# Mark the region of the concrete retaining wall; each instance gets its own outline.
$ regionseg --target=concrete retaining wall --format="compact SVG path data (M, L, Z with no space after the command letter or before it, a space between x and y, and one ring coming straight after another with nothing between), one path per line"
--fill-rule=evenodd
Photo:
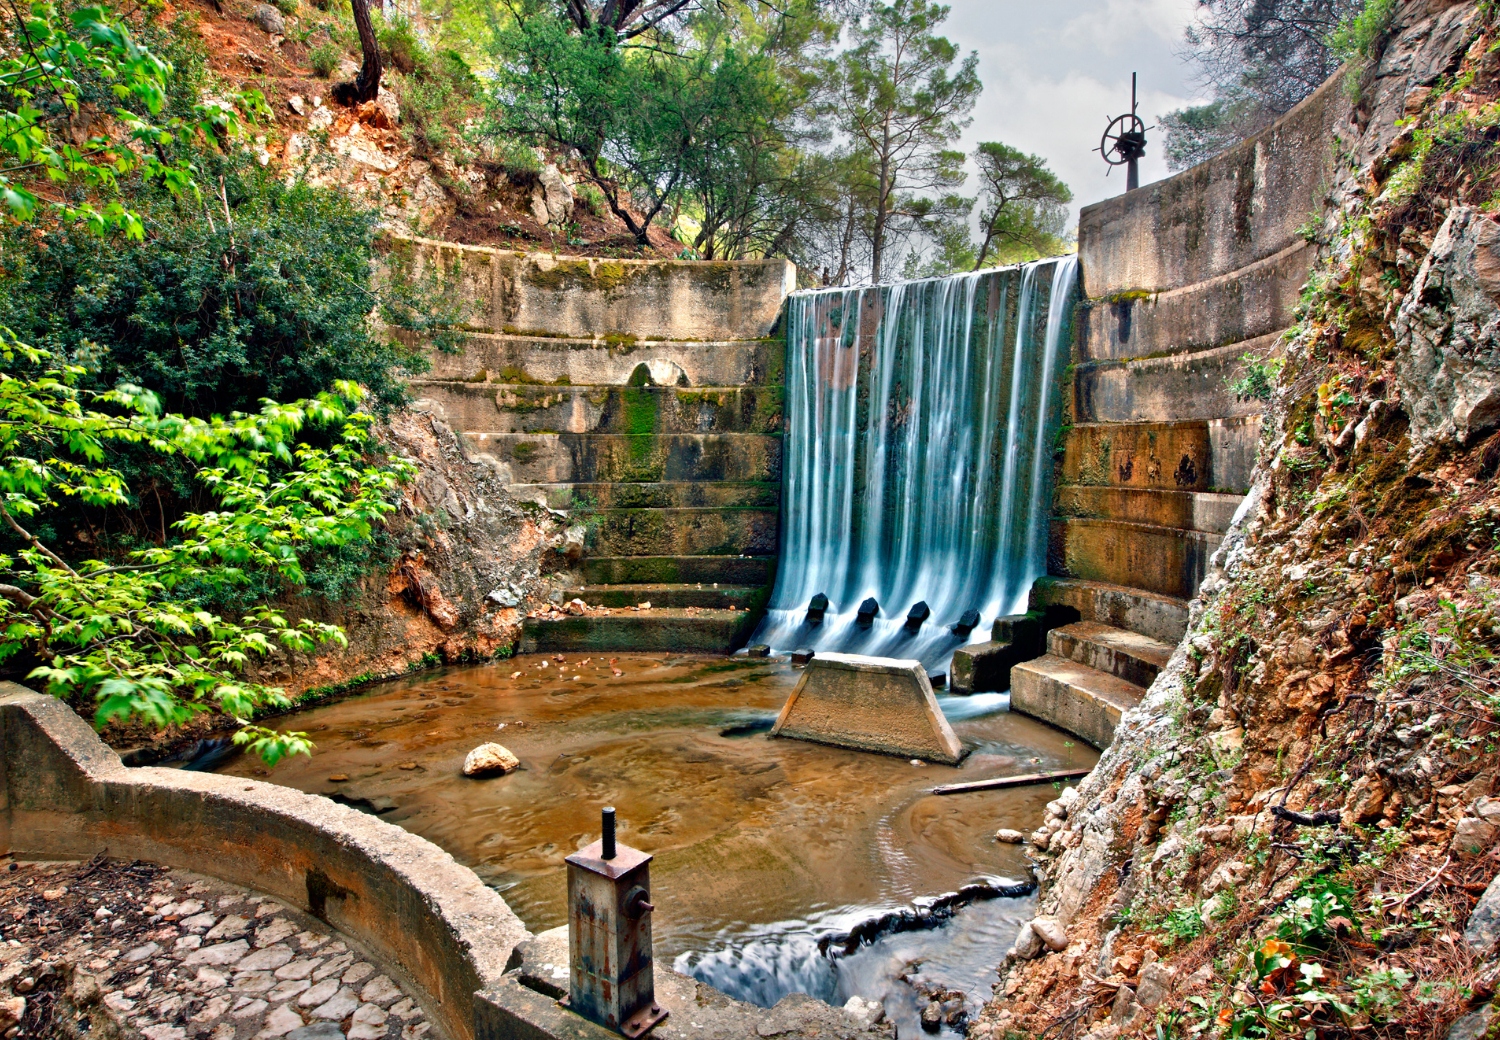
M410 381L421 404L458 431L471 451L491 462L517 495L559 509L577 510L585 529L585 563L596 572L633 572L639 559L672 559L710 584L732 585L742 557L757 558L762 572L771 572L778 539L785 346L778 327L785 296L795 285L795 267L786 261L693 262L556 257L413 239L394 239L388 261L393 275L442 286L464 314L458 353L431 352L431 370ZM716 513L670 514L657 501L687 503ZM613 648L630 649L636 636L626 633ZM584 588L580 593L594 603L597 591Z
M103 850L118 859L139 858L212 876L266 893L307 911L356 940L402 975L429 1015L454 1040L473 1037L474 992L498 984L514 946L529 934L501 897L439 847L402 829L326 799L256 780L160 768L127 768L74 712L53 698L8 683L0 684L0 846L17 857L86 859Z

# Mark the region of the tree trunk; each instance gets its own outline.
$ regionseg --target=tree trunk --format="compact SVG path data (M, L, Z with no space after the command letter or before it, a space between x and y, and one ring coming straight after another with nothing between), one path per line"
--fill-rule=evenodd
M377 41L369 13L368 0L351 0L354 19L360 39L364 62L354 84L354 98L356 102L374 101L378 95L383 70Z

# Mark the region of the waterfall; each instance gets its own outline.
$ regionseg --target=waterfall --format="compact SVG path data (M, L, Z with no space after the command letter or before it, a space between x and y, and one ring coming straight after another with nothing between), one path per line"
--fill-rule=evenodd
M781 550L771 606L753 640L784 650L807 648L917 659L940 668L963 642L986 640L995 617L1024 610L1031 583L1045 570L1046 531L1061 364L1074 297L1077 258L1065 257L1016 267L892 285L797 292L788 299L786 397ZM907 611L921 600L932 612L915 634L906 629ZM822 592L830 603L821 625L807 622L808 603ZM967 638L950 630L972 608L983 618ZM880 612L867 627L856 620L860 604L873 596Z

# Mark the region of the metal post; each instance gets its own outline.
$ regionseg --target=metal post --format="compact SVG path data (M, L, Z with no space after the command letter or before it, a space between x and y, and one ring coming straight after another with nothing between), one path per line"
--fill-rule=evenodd
M613 807L602 810L602 839L568 857L569 995L565 1004L583 1016L635 1039L668 1017L668 1012L655 1002L652 942L649 867L651 856L616 842L616 815Z

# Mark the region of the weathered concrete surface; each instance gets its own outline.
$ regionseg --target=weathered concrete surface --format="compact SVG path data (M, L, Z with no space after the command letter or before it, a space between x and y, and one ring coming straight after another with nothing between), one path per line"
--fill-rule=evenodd
M388 264L403 276L420 278L431 272L456 293L472 328L523 335L534 332L583 338L612 335L643 340L743 340L767 337L778 320L783 297L795 287L795 266L787 261L702 262L584 258L524 253L417 238L392 238Z
M549 257L405 239L394 247L389 267L395 275L434 279L467 310L458 351L430 351L431 370L410 381L423 406L458 431L465 445L507 483L510 494L567 514L586 534L569 561L580 584L704 582L755 586L769 579L779 536L785 345L777 327L785 294L795 285L795 268L784 262L658 262ZM529 619L523 641L527 646L610 650L669 648L730 652L740 643L740 618L674 619L661 614L621 621ZM567 628L549 636L540 630L551 623Z
M1198 531L1104 519L1060 518L1053 521L1049 549L1049 572L1056 575L1132 587L1182 599L1191 599L1206 572L1209 558L1219 544L1220 536Z
M1080 737L1101 750L1108 747L1123 714L1138 704L1145 691L1132 683L1071 660L1048 655L1036 660L1017 665L1011 672L1011 710L1036 717Z
M1081 621L1050 630L1047 635L1047 653L1111 674L1141 688L1147 688L1171 658L1172 645L1139 633L1093 621Z
M1188 621L1188 600L1149 592L1142 589L1086 580L1047 577L1038 579L1031 590L1030 605L1033 610L1066 609L1075 612L1072 620L1092 620L1149 636L1169 644L1175 644L1184 636Z
M1238 269L1202 282L1154 293L1133 293L1086 301L1078 311L1080 360L1093 361L1193 352L1252 339L1285 329L1293 323L1293 313L1314 249L1310 244L1298 238L1279 252Z
M1110 518L1127 522L1156 525L1219 534L1227 530L1242 497L1236 494L1207 493L1100 486L1068 485L1058 488L1053 509L1059 517Z
M770 732L774 735L956 765L962 757L963 749L937 704L925 671L918 661L821 652L809 663Z
M799 993L788 996L767 1010L731 998L658 962L655 968L655 1001L669 1011L669 1018L652 1035L670 1036L689 1035L707 1040L738 1040L757 1037L815 1038L890 1038L889 1026L868 1026L850 1013ZM619 1034L585 1020L558 1005L558 999L566 993L568 983L566 930L560 927L518 945L511 969L498 985L478 995L476 1040L618 1040Z
M745 644L759 616L753 611L715 608L659 608L654 605L647 611L632 611L627 608L613 614L577 616L553 621L529 619L524 623L518 649L520 653L590 651L605 651L625 646L641 651L665 651L681 653L721 653Z
M642 364L649 370L654 361L676 366L690 387L733 387L747 385L780 385L784 364L782 339L678 342L666 341L612 342L571 339L560 336L513 336L475 333L464 336L460 353L433 352L431 371L413 383L424 385L428 380L488 383L500 387L568 386L626 386ZM652 384L676 387L677 379Z
M1081 210L1079 234L1084 293L1090 300L1133 290L1159 292L1200 283L1235 272L1281 253L1301 240L1299 230L1320 205L1332 182L1335 161L1333 129L1348 111L1348 101L1335 77L1268 129L1186 172Z
M1019 662L1033 658L1044 652L1046 615L1043 610L1024 614L998 617L992 625L990 640L966 645L955 651L950 664L949 687L953 692L962 694L1009 689L1011 668Z
M1247 352L1267 358L1275 353L1281 333L1275 332L1259 339L1201 351L1126 361L1102 361L1079 366L1074 375L1075 413L1094 422L1115 423L1176 421L1195 419L1218 419L1259 414L1265 405L1260 400L1237 397L1227 385L1243 375L1242 357Z
M253 780L185 770L127 767L72 710L56 700L8 683L0 685L0 845L16 856L87 859L107 848L112 858L138 858L201 873L264 892L312 914L360 942L404 976L402 980L451 1038L472 1037L475 991L498 982L513 948L529 934L501 897L437 846L400 828L324 798Z
M724 389L610 386L493 385L487 382L426 382L422 385L422 396L440 406L450 423L468 431L492 426L501 415L509 420L509 428L494 431L514 433L559 432L578 433L780 433L782 421L782 387L741 386Z

